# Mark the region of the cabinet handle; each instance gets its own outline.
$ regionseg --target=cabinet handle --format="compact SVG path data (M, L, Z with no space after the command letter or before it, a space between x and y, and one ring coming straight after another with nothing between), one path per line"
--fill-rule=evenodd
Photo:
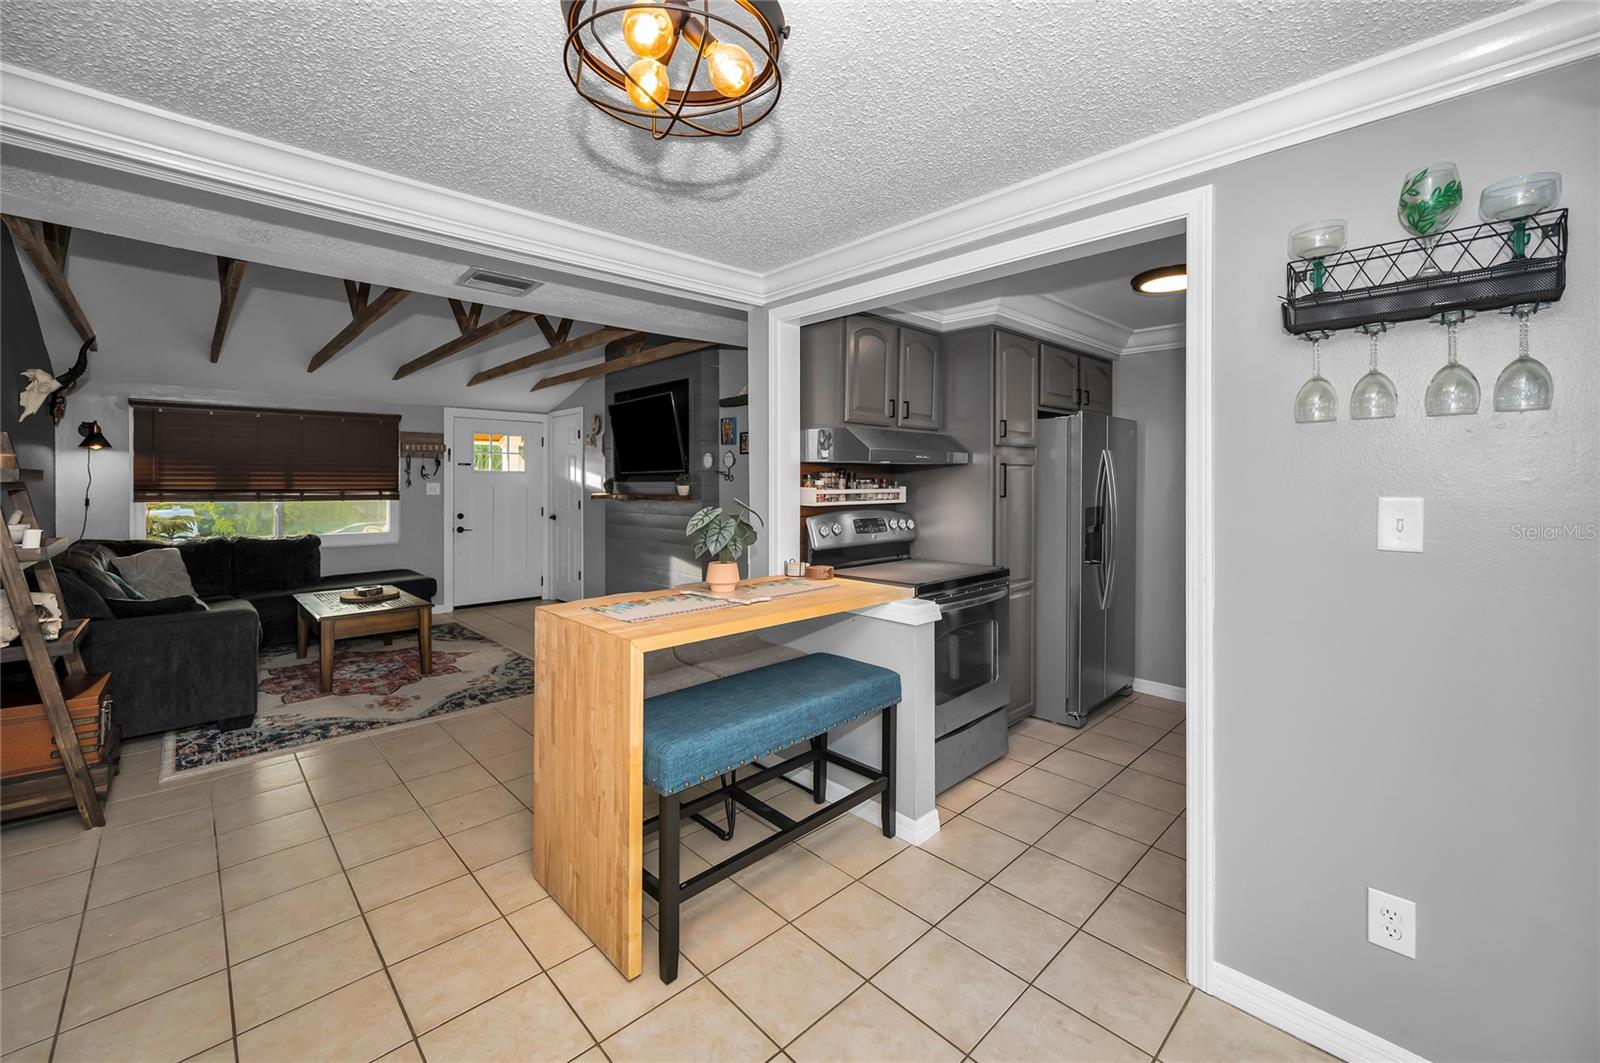
M1007 420L1003 417L1000 421L1000 435L1003 439L1007 434Z
M894 399L891 398L887 400L886 416L893 418L895 414L896 405Z
M1083 396L1082 405L1088 405L1092 403L1091 391L1086 388L1083 391Z
M1001 463L1000 467L1001 475L1000 493L999 497L1004 500L1007 496L1007 491L1008 473L1009 465L1006 463Z
M910 419L910 407L909 400L902 400L902 409L903 407L902 419Z

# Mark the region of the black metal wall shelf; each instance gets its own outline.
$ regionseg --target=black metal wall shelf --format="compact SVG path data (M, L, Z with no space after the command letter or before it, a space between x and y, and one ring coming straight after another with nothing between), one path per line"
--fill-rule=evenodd
M1290 333L1332 332L1366 325L1425 319L1453 310L1490 311L1525 304L1551 303L1561 299L1566 283L1565 263L1568 240L1567 210L1563 207L1516 222L1491 222L1438 233L1430 250L1423 239L1415 238L1342 251L1320 260L1298 260L1287 263L1287 293L1282 306L1283 326ZM1430 257L1440 272L1418 277Z

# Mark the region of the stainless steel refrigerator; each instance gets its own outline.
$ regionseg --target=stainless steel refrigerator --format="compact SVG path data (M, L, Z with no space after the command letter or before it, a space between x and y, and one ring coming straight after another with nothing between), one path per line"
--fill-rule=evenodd
M1036 628L1037 716L1076 727L1083 726L1090 711L1132 684L1134 659L1134 616L1137 449L1136 422L1089 411L1038 422Z

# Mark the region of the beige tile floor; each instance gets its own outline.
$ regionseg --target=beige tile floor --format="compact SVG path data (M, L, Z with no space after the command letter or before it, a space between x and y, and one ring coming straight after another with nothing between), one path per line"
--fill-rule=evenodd
M159 785L156 742L130 742L103 829L85 833L66 815L1 831L0 1055L5 1063L90 1060L736 1060L1308 1059L1322 1054L1182 982L1184 938L1183 706L1140 695L1107 708L1081 733L1031 719L1013 730L1009 756L939 796L944 829L919 849L883 837L867 822L850 815L687 904L679 980L667 987L656 978L654 926L646 927L645 974L625 983L531 877L531 699L507 702L420 726L323 746L189 782ZM531 648L532 609L511 605L461 611L455 617L525 653ZM688 873L765 833L751 819L728 845L701 829L686 837ZM801 791L773 782L768 800L797 813L809 806Z

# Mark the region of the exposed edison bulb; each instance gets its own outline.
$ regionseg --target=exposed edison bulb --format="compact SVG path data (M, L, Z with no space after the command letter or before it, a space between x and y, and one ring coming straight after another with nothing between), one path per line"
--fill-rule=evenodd
M624 40L632 51L642 57L656 59L667 53L672 47L674 36L672 22L666 9L637 3L623 14L622 24Z
M738 98L748 91L752 83L755 71L754 64L748 52L739 45L727 42L715 42L705 50L709 78L718 92L729 98Z
M665 104L670 90L668 71L663 64L652 58L641 58L630 66L627 91L630 98L641 110L652 111Z

